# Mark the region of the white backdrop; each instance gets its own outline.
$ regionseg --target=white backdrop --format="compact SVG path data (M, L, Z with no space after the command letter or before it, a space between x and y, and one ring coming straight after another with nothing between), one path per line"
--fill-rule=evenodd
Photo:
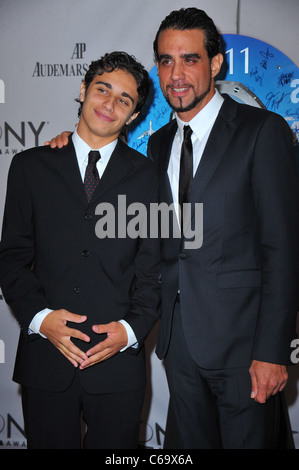
M112 0L108 1L98 0L0 0L0 229L2 218L6 187L7 172L13 155L27 148L40 144L64 130L72 130L77 120L77 104L73 101L78 95L85 69L91 61L112 50L124 50L135 55L149 71L153 68L152 42L161 21L171 10L189 6L196 6L203 9L211 16L222 33L230 33L243 35L258 39L279 49L298 66L299 62L298 34L299 14L299 0L205 0L189 2L184 0ZM0 449L26 448L20 399L19 388L11 379L19 331L19 327L4 301L0 292ZM156 327L147 342L149 384L143 415L140 438L140 444L150 448L163 448L168 392L163 366L153 353L157 331ZM299 372L296 366L291 369L286 393L296 448L299 448L299 403L298 390Z

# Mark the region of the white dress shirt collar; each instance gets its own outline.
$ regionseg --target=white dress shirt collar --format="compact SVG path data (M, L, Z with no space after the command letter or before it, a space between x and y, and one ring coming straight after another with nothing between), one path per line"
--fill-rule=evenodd
M74 145L79 167L82 178L83 180L85 173L86 167L88 163L88 155L90 150L99 150L101 157L97 164L97 168L100 176L101 177L117 144L118 139L115 140L104 146L99 149L92 149L78 134L76 129L72 136L73 143Z
M175 114L181 139L183 139L183 127L188 124L197 138L202 141L207 132L210 130L216 118L223 103L224 99L216 89L215 93L212 98L202 110L188 123L183 121Z

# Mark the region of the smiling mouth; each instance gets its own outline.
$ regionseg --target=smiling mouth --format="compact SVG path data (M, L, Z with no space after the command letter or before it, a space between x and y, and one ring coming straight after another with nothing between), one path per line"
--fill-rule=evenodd
M114 122L114 119L113 119L106 115L100 112L95 110L95 115L96 113L97 117L105 121L106 122Z
M185 96L189 91L192 87L189 85L182 85L178 86L170 85L167 87L173 96Z
M177 93L183 92L189 90L189 87L179 87L181 88L177 87L172 87L172 90L175 92L179 92Z

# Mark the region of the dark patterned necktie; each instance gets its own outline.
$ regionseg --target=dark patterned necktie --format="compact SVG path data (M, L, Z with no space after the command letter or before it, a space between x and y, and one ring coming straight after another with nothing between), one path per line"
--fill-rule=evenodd
M179 202L181 210L181 215L183 210L183 203L189 202L189 197L192 183L193 175L193 151L191 138L192 130L189 126L184 126L184 139L182 145L181 152L180 165L179 188ZM182 222L182 215L181 220Z
M84 181L85 192L86 192L88 203L91 199L94 191L97 185L99 180L99 176L98 171L96 165L98 161L101 157L99 151L90 151L88 156L89 158L88 163L85 174Z

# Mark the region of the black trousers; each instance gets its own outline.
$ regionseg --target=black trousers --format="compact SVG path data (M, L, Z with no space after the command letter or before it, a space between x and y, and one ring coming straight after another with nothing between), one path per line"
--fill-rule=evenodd
M173 326L170 347L165 361L165 365L170 393L170 400L164 447L170 449L219 449L223 448L230 449L267 449L276 448L279 428L280 415L279 408L279 395L273 396L264 404L259 404L250 398L251 388L251 380L248 367L220 370L207 370L200 367L193 361L189 353L182 328L180 306L177 301L174 310Z
M143 405L145 389L119 393L96 395L86 393L80 384L79 373L76 372L73 382L66 391L57 393L37 390L22 387L22 401L26 436L28 449L78 449L82 448L89 449L137 449L138 443L141 410ZM83 422L87 426L82 426Z

